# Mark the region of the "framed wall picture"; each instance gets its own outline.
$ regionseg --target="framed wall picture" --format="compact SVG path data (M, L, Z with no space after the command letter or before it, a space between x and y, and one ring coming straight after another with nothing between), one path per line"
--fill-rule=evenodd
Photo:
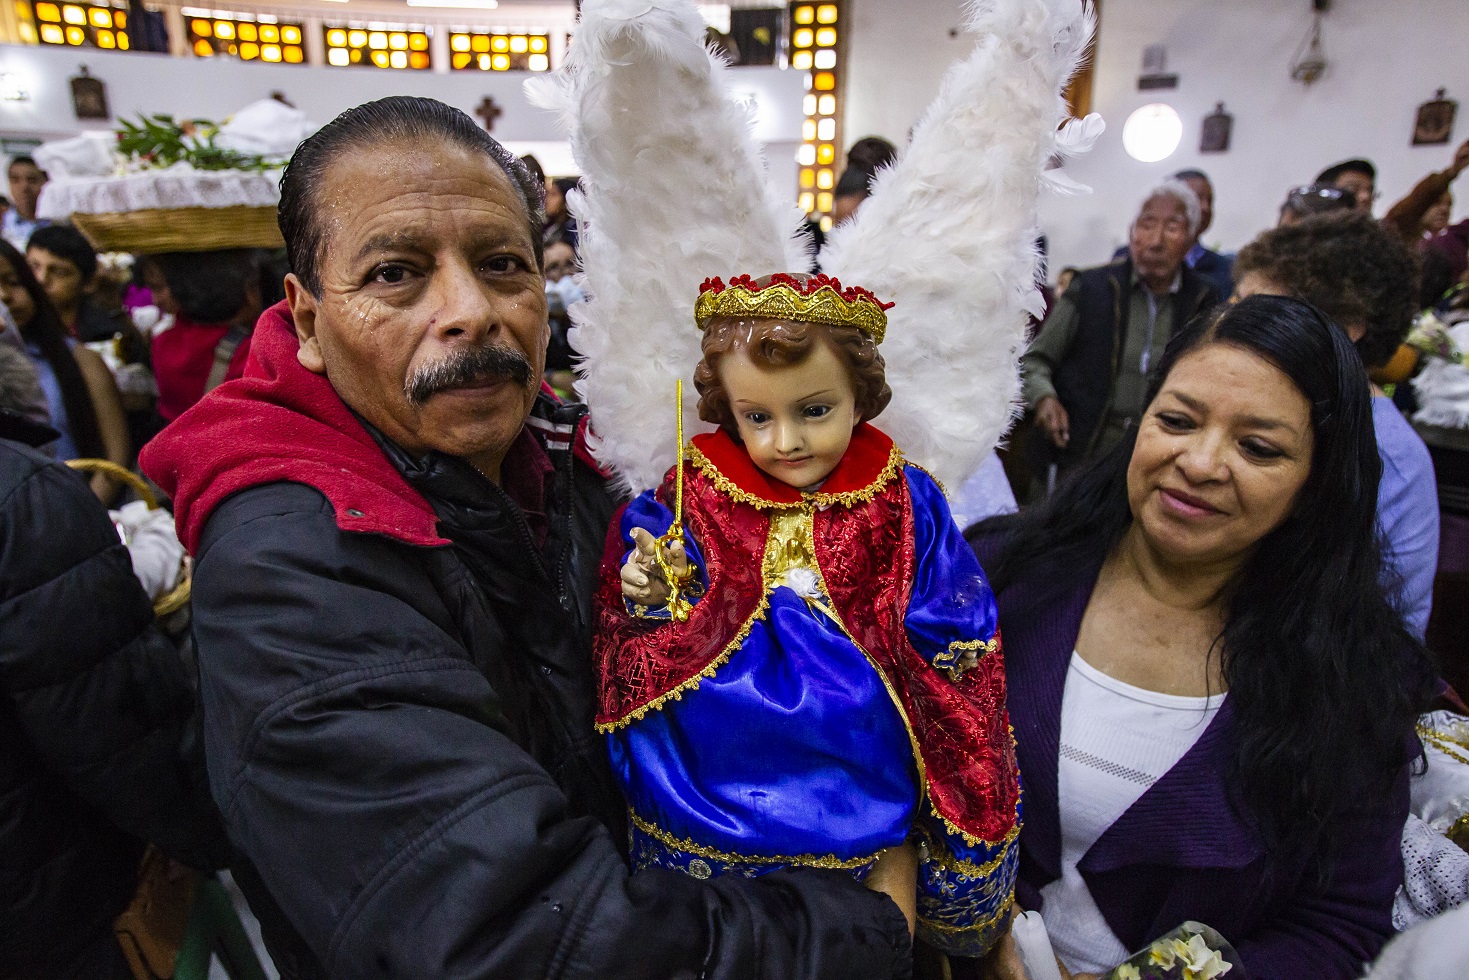
M91 76L86 66L81 65L80 74L70 79L71 92L75 115L78 120L106 120L111 118L105 83L100 79Z
M1231 141L1233 116L1225 111L1224 103L1220 102L1216 106L1216 111L1203 120L1200 153L1223 153L1229 150Z
M1442 145L1451 142L1458 102L1446 98L1446 89L1441 88L1437 91L1435 99L1420 106L1417 112L1412 142L1413 145Z

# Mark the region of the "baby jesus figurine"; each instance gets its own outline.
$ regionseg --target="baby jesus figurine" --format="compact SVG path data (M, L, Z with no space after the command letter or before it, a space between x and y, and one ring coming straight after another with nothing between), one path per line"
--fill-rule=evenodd
M600 681L599 729L608 735L613 769L629 805L634 865L675 869L698 878L807 866L900 880L896 897L921 939L947 953L979 957L1007 927L1018 861L1019 785L1009 725L995 600L933 477L906 462L892 440L870 424L891 398L879 352L888 309L870 293L824 277L780 275L705 282L695 309L704 355L695 372L700 417L721 427L691 440L682 487L683 533L660 541L675 523L677 469L627 506L611 533L603 565L595 649Z

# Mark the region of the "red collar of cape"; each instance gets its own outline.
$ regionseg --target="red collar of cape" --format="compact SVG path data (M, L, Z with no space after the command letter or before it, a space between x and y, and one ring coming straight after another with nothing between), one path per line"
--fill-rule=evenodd
M693 437L691 458L694 466L706 472L722 490L758 507L795 505L813 497L818 503L839 502L848 503L868 497L891 481L902 468L903 460L892 439L865 421L856 427L846 454L816 492L809 494L771 477L755 465L744 446L733 439L724 429Z
M180 541L194 555L210 513L230 495L255 486L284 480L317 488L332 503L338 525L343 531L381 534L418 547L450 544L437 533L437 518L431 504L412 487L338 395L326 377L309 371L298 362L299 345L288 304L281 302L262 313L253 335L251 353L243 378L220 385L173 422L140 452L141 469L172 498ZM584 447L585 417L574 438L577 455L590 463ZM535 440L528 425L518 438Z

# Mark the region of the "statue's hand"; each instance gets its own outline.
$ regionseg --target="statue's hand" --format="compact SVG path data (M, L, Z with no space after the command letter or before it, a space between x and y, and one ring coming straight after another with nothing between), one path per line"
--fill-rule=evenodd
M689 577L689 564L682 542L675 541L666 546L659 546L656 539L645 529L635 527L631 532L635 548L621 570L622 593L630 601L649 608L665 606L671 592L657 557L660 547L663 558L675 577L681 579Z

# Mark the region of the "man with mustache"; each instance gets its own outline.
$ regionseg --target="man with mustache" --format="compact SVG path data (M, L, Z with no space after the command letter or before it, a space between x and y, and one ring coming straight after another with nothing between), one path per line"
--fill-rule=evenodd
M283 177L279 219L292 261L286 300L260 318L247 377L218 387L143 452L144 467L174 498L180 537L196 558L193 605L209 784L240 857L235 870L261 920L283 977L854 978L905 976L910 968L906 922L894 902L832 871L704 881L659 871L628 877L624 810L594 728L589 609L615 498L584 448L584 414L544 394L541 378L548 335L541 240L541 190L523 166L462 113L428 99L392 98L351 109L300 146Z

